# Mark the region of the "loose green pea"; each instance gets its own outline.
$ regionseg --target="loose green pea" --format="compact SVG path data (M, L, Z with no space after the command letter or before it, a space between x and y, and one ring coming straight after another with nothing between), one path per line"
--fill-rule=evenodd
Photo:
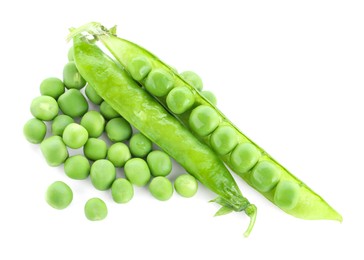
M105 126L105 120L103 116L97 111L89 111L85 114L84 114L80 122L81 125L87 130L90 137L98 137L103 133Z
M162 69L153 69L148 75L145 82L145 86L148 92L155 96L160 97L167 95L169 91L173 88L173 77L171 74L166 71Z
M149 185L149 190L153 196L157 199L161 201L165 201L169 199L170 199L173 194L173 185L166 177L160 176L153 178L150 184Z
M45 195L46 202L52 207L59 210L64 209L69 206L73 199L73 193L70 187L65 183L61 181L57 181L53 183L48 187L48 188Z
M135 80L139 81L145 78L152 69L152 66L149 60L143 56L138 56L134 58L133 58L128 65L128 70L131 75Z
M65 144L69 147L73 149L77 149L81 147L87 142L88 138L88 133L86 129L82 126L76 123L72 123L68 125L67 125L63 133L63 140Z
M244 173L250 170L256 164L260 157L260 153L259 151L253 144L249 143L242 143L238 145L237 145L233 151L230 157L230 161L235 171L239 173Z
M190 71L184 71L186 72L182 72L180 75L184 80L192 86L196 88L199 91L201 91L203 87L203 83L201 78L194 72Z
M62 164L66 160L68 156L68 152L67 148L62 139L60 136L54 136L44 139L40 145L40 146L42 153L45 158L47 162L50 166L57 166Z
M147 157L148 166L149 166L152 175L155 176L166 176L171 172L172 168L172 163L170 158L165 152L157 150L150 152Z
M124 167L124 171L127 178L131 183L137 186L141 187L147 184L151 177L150 171L147 164L143 159L137 158L133 158L129 160L128 160L125 165Z
M40 96L32 100L32 102L30 108L32 115L36 118L40 120L47 121L49 121L53 119L57 116L59 110L57 102L53 97L47 96Z
M78 70L75 63L72 61L68 63L67 63L64 68L63 71L63 81L65 85L68 89L76 89L80 90L81 89L86 85L86 81L84 79L78 71Z
M169 92L167 96L166 101L168 107L173 113L177 114L181 114L185 112L192 107L195 102L195 97L193 93L186 87L176 87Z
M41 95L49 96L54 98L55 99L56 99L65 92L65 87L63 83L60 79L53 77L51 77L43 80L40 85L40 91Z
M237 133L236 132L234 128L230 126L219 126L212 134L211 136L210 143L212 147L218 154L223 155L227 154L227 153L231 152L238 143Z
M103 101L102 97L99 96L93 87L89 84L88 84L85 89L85 93L87 97L90 101L96 105L100 105Z
M63 115L63 114L55 117L55 119L53 120L51 128L52 128L52 134L55 135L62 136L65 128L70 124L75 122L74 119L67 115Z
M84 115L87 112L88 108L88 104L85 98L81 92L79 90L75 89L70 89L60 96L58 100L58 104L63 113L71 117L80 117Z
M107 158L113 163L115 167L123 167L128 160L131 159L131 154L129 149L127 145L123 143L119 142L120 143L116 143L110 146L107 153Z
M116 142L120 142L129 139L132 133L132 129L130 124L123 118L121 117L117 117L119 118L114 118L112 119L107 123L105 128L107 135L111 141Z
M107 207L104 201L98 198L90 198L86 203L84 208L84 212L87 219L91 221L97 221L105 219L107 217L108 211Z
M104 117L105 119L109 120L120 116L109 104L104 101L103 101L100 106L100 112Z
M133 156L138 157L145 157L152 149L152 142L146 137L142 134L140 133L136 133L138 134L133 135L129 143L130 150Z
M89 138L85 144L84 147L83 151L85 156L90 160L96 161L97 160L101 159L105 159L107 154L108 149L107 146L106 142L104 140L95 138Z
M276 186L280 179L281 173L280 169L272 162L268 161L260 161L254 168L251 175L251 181L254 187L261 192L267 192L271 190Z
M23 129L23 133L25 137L30 143L37 144L42 142L46 134L47 129L46 124L42 121L38 119L34 118L33 118L29 120L28 120L24 126Z
M121 178L119 178L115 180L112 185L111 190L113 200L117 203L126 203L130 201L133 198L134 194L134 190L132 185L128 180Z
M73 179L78 180L86 179L89 176L90 172L90 164L86 157L85 157L81 155L76 155L69 157L65 162L64 166L64 170L67 176Z
M216 129L220 122L219 116L215 110L209 106L203 105L199 105L201 106L196 107L191 113L189 120L189 124L193 131L197 133L197 134L201 136L205 136L211 133Z
M198 187L198 183L197 181L192 175L188 174L183 174L179 176L178 176L175 181L174 183L174 187L177 193L183 197L189 198L195 195L197 191Z
M72 45L69 49L68 54L68 60L71 61L69 62L74 61L74 49Z
M90 172L91 180L92 183L95 188L99 190L106 190L110 188L116 177L116 170L114 165L108 160L104 159L101 159L96 161L92 164Z
M217 102L216 96L210 91L201 91L201 95L205 97L209 102L215 106L216 106Z
M283 180L278 183L278 184L275 191L274 198L274 203L279 207L283 209L288 210L293 209L298 203L300 195L300 188L298 184L291 181Z

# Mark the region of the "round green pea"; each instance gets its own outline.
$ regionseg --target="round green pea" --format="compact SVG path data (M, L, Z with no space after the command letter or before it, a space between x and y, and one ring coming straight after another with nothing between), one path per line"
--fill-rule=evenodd
M134 194L134 190L132 185L127 179L119 178L113 182L111 189L111 192L113 200L117 203L126 203L130 201L133 198Z
M81 147L87 142L88 138L88 133L86 129L83 126L76 123L72 123L68 125L67 125L63 133L63 140L65 144L69 147L73 149L77 149Z
M107 207L104 201L98 198L90 198L86 203L84 208L84 212L87 219L91 221L97 221L105 219L107 217L108 211Z
M105 120L103 116L97 111L89 111L85 114L84 114L80 122L80 123L87 131L90 137L99 137L103 133L105 126Z
M272 162L268 161L261 161L256 165L252 171L250 180L253 185L258 191L263 192L267 192L271 190L276 186L280 179L281 173L280 169Z
M274 203L279 207L283 209L288 210L293 209L298 203L300 195L300 188L298 184L291 181L285 180L281 180L278 184L275 191L274 198Z
M236 131L233 127L229 126L219 126L212 134L210 139L210 143L212 147L218 154L223 155L224 155L232 151L238 143L238 140Z
M149 185L149 190L152 195L157 199L161 201L165 201L169 199L170 199L173 194L173 187L172 183L165 177L163 176L159 176L154 178L153 178Z
M145 78L152 69L152 66L150 62L146 57L142 56L137 56L130 61L128 65L128 70L130 74L135 80L139 81Z
M170 173L172 169L172 165L171 158L165 152L157 150L150 152L147 157L147 162L150 169L152 175L155 176L166 176Z
M46 202L52 207L59 210L64 209L69 206L73 199L73 193L70 187L65 183L61 181L57 181L53 183L52 183L47 189L45 196Z
M107 153L107 158L113 163L115 167L123 167L128 160L131 159L131 154L129 149L127 145L123 143L119 142L120 143L115 143L110 146Z
M168 107L173 113L177 114L181 114L185 112L193 106L195 102L195 97L191 90L190 90L186 87L176 87L169 92L167 96L166 101Z
M67 115L62 115L64 114L56 116L52 123L51 130L52 128L52 134L55 135L62 136L65 128L70 124L75 122L74 119Z
M100 112L104 117L105 119L109 120L120 116L117 111L114 110L107 102L103 101L100 106Z
M34 118L28 120L24 126L23 129L23 133L25 137L29 142L34 144L38 144L42 142L46 134L47 129L46 124L42 121L38 119Z
M40 120L47 121L54 119L57 115L59 111L59 108L57 102L53 97L47 96L40 96L32 100L32 102L30 108L32 115L36 118Z
M96 161L92 164L90 172L91 180L92 183L95 188L99 190L106 190L110 188L116 177L116 170L114 165L108 160L104 159L101 159Z
M63 81L65 85L68 89L82 89L86 84L86 82L79 72L77 68L75 63L73 61L69 61L65 66L63 70Z
M68 152L67 148L62 139L60 136L53 136L43 140L40 146L42 153L45 158L47 162L50 166L57 166L62 164L68 157Z
M247 143L242 143L236 146L230 156L230 161L233 168L233 169L239 173L244 173L250 170L256 164L260 157L260 152L253 144L245 142Z
M205 97L209 102L215 106L216 106L217 102L216 96L210 91L201 91L201 95Z
M151 177L150 171L147 164L143 159L137 158L133 158L129 160L125 163L124 170L127 179L133 184L137 186L141 187L147 184Z
M220 120L219 116L215 110L209 106L205 105L201 105L197 107L191 112L191 114L189 120L189 124L192 130L198 134L198 135L203 136L209 135L211 133L216 129L220 122Z
M179 176L178 176L175 181L174 183L174 187L177 193L183 197L189 198L195 195L197 191L198 187L198 183L197 181L192 175L188 174L183 174Z
M116 142L120 142L129 139L132 134L132 130L131 126L124 118L120 117L116 118L114 118L109 121L106 125L105 129L107 135L111 141Z
M72 45L69 49L68 53L67 57L68 55L68 61L74 61L74 48Z
M85 93L88 99L93 103L97 105L100 105L103 101L102 97L99 96L94 88L89 84L88 83L85 89Z
M142 134L141 133L137 133L131 137L129 144L130 150L132 155L136 157L145 157L152 149L152 142L146 137Z
M78 180L86 179L89 176L90 172L90 164L86 157L82 155L76 155L69 157L65 162L64 166L64 170L67 176L73 179Z
M55 99L56 99L65 92L65 88L63 83L60 79L53 77L51 77L43 80L40 85L40 91L41 95L49 96L54 98Z
M58 104L63 113L73 118L76 117L80 117L82 116L87 112L88 108L88 104L85 98L81 92L79 90L75 89L70 89L60 96L58 100Z
M203 83L201 78L194 72L190 71L184 71L186 72L182 72L180 75L186 82L195 88L199 91L201 91L203 87Z
M105 159L107 154L108 149L107 146L106 142L104 140L95 138L89 138L85 144L83 150L85 156L90 160L96 161L100 159Z
M173 75L163 69L153 69L148 75L145 81L145 86L148 92L155 96L160 97L167 95L168 93L173 87L174 82L173 81Z

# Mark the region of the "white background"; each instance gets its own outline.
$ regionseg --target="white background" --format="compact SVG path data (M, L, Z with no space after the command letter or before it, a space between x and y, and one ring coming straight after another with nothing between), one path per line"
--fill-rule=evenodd
M363 259L363 188L364 104L363 100L364 74L364 7L362 1L187 1L108 1L15 1L0 1L1 35L1 125L0 234L0 259L258 259ZM136 189L134 200L124 206L113 203L110 194L94 190L88 181L76 181L65 178L62 167L52 168L45 163L38 146L27 143L22 134L22 126L31 116L29 109L30 101L39 94L39 84L43 78L51 76L61 77L69 45L64 41L70 27L76 27L91 21L98 21L109 27L115 24L119 25L119 35L143 46L180 71L193 70L200 74L204 81L205 89L213 91L218 99L218 106L239 128L322 196L343 215L343 223L327 221L304 221L285 214L236 177L242 192L259 207L259 213L255 228L249 238L243 238L243 232L248 224L248 218L243 214L236 213L217 218L212 217L218 207L206 202L215 196L201 186L195 198L184 199L175 194L168 202L160 202L152 198L146 188ZM59 211L49 208L44 199L44 193L48 185L58 179L68 183L74 191L74 201L67 210ZM82 212L85 201L94 196L104 199L110 209L106 221L94 223L86 220ZM172 179L183 170L176 167Z

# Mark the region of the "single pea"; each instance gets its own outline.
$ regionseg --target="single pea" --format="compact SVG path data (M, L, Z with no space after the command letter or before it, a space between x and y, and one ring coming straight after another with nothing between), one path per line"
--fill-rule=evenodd
M57 115L59 111L58 105L56 100L52 97L48 96L40 96L32 100L32 102L30 108L32 115L36 118L40 120L47 121L54 119Z
M167 95L169 91L173 88L173 76L169 73L163 69L153 69L148 75L145 81L145 86L148 92L155 96L160 97Z
M128 70L131 75L135 80L139 81L145 78L152 69L152 66L150 62L146 57L142 56L138 56L134 58L133 58L128 65Z
M75 63L73 61L69 61L65 66L63 70L63 81L65 85L68 89L76 89L80 90L81 89L86 85L86 81L85 80L78 71L78 70Z
M100 106L100 112L104 117L105 119L109 120L120 116L107 102L103 101Z
M215 106L216 106L217 102L216 96L210 91L201 91L201 95L205 97L209 102Z
M113 200L117 203L126 203L130 201L133 198L134 194L134 190L132 184L126 179L121 178L117 178L113 183L111 189L112 196Z
M199 91L201 91L203 87L203 83L201 78L194 72L190 71L184 71L186 72L182 72L180 75L186 82L195 88Z
M107 207L104 201L98 198L90 198L86 203L84 208L84 212L87 219L91 221L97 221L105 219L107 217L108 211Z
M261 161L256 165L252 171L251 177L251 181L253 185L258 191L263 192L267 192L271 190L276 186L280 179L281 173L280 169L272 162L268 161Z
M157 177L153 178L150 184L149 185L149 190L153 196L157 199L161 201L165 201L171 198L173 194L173 185L166 177L160 176Z
M239 173L244 173L250 170L256 164L260 157L260 152L253 144L245 142L247 143L242 143L236 146L230 156L230 161L235 171Z
M67 148L62 139L60 136L53 136L43 140L40 146L42 153L45 158L47 162L50 166L57 166L62 164L68 157L68 152Z
M107 154L108 149L107 146L106 142L104 140L95 138L89 138L85 144L83 150L85 156L90 160L96 161L97 160L101 159L105 159Z
M300 188L298 184L291 181L285 180L281 180L278 184L275 191L274 198L274 203L281 208L287 210L293 209L298 203L300 195Z
M67 57L68 55L68 61L74 61L74 48L72 45L69 49L68 53Z
M90 137L99 137L103 133L105 126L105 120L103 116L97 111L89 111L85 114L84 114L80 122L81 125L87 130Z
M212 134L211 136L210 143L212 147L218 154L223 155L224 155L232 151L238 143L238 140L236 131L233 127L229 126L219 126Z
M49 96L54 98L55 99L56 99L65 92L65 87L63 83L60 79L53 77L51 77L43 80L40 85L40 91L41 95Z
M152 149L152 142L146 137L142 134L141 133L137 133L131 137L129 144L130 150L132 155L136 157L145 157Z
M132 130L131 126L124 118L120 117L116 118L114 118L109 121L106 125L105 130L107 135L111 141L116 142L120 142L129 139L132 134Z
M67 115L62 115L64 114L54 117L56 118L52 121L52 125L51 127L53 136L54 135L62 136L65 128L70 124L75 122L74 119Z
M192 175L188 174L183 174L179 176L178 176L175 181L174 183L174 187L177 193L183 197L189 198L195 195L197 191L198 187L198 183L197 181Z
M52 183L47 189L45 196L46 202L52 207L59 210L64 209L69 206L73 199L73 193L70 187L65 183L61 181L57 181L53 183Z
M90 172L90 164L86 157L82 155L76 155L69 157L65 162L64 166L64 170L67 176L73 179L78 180L86 179L89 176Z
M155 176L166 176L171 172L172 168L172 164L171 159L168 154L162 151L156 150L151 152L150 152L147 157L148 166L149 166L152 175Z
M113 163L115 167L123 167L128 160L131 159L131 154L129 149L127 145L123 143L119 142L111 145L108 150L107 155L108 160L109 160Z
M58 100L58 104L63 113L71 117L80 117L84 115L87 112L88 108L88 104L85 98L81 92L79 90L75 89L70 89L60 96Z
M196 107L191 113L189 120L189 124L193 131L197 133L197 134L201 136L205 136L211 133L216 129L220 122L219 116L215 110L209 106L205 105L201 105L197 107Z
M169 92L167 96L166 101L168 107L173 113L177 114L181 114L185 112L192 107L195 102L195 97L191 90L190 90L186 87L176 87Z
M42 121L38 119L34 118L28 120L24 126L23 129L23 133L25 137L29 142L34 144L38 144L42 142L46 134L47 129L46 124Z
M96 105L100 105L103 101L102 97L99 96L94 88L89 84L88 83L85 89L85 93L87 97L90 101Z
M127 178L131 183L137 186L141 187L147 184L150 179L151 176L150 171L147 164L143 159L137 158L133 158L129 160L128 160L125 165L124 167L124 171Z
M96 161L92 164L90 172L91 180L92 183L95 188L99 190L106 190L110 188L116 177L116 170L114 165L108 160L104 159L101 159Z
M77 149L81 147L87 142L88 138L88 133L86 129L83 126L76 123L72 123L68 125L67 125L63 133L63 140L65 144L69 147L73 149Z

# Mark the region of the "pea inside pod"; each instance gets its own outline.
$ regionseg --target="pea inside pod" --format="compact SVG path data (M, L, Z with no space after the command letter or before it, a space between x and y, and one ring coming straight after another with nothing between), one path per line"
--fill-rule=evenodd
M251 176L251 181L254 187L258 189L259 191L263 192L267 192L273 189L277 184L280 179L281 173L280 169L272 162L268 161L261 161L256 165L252 171Z

